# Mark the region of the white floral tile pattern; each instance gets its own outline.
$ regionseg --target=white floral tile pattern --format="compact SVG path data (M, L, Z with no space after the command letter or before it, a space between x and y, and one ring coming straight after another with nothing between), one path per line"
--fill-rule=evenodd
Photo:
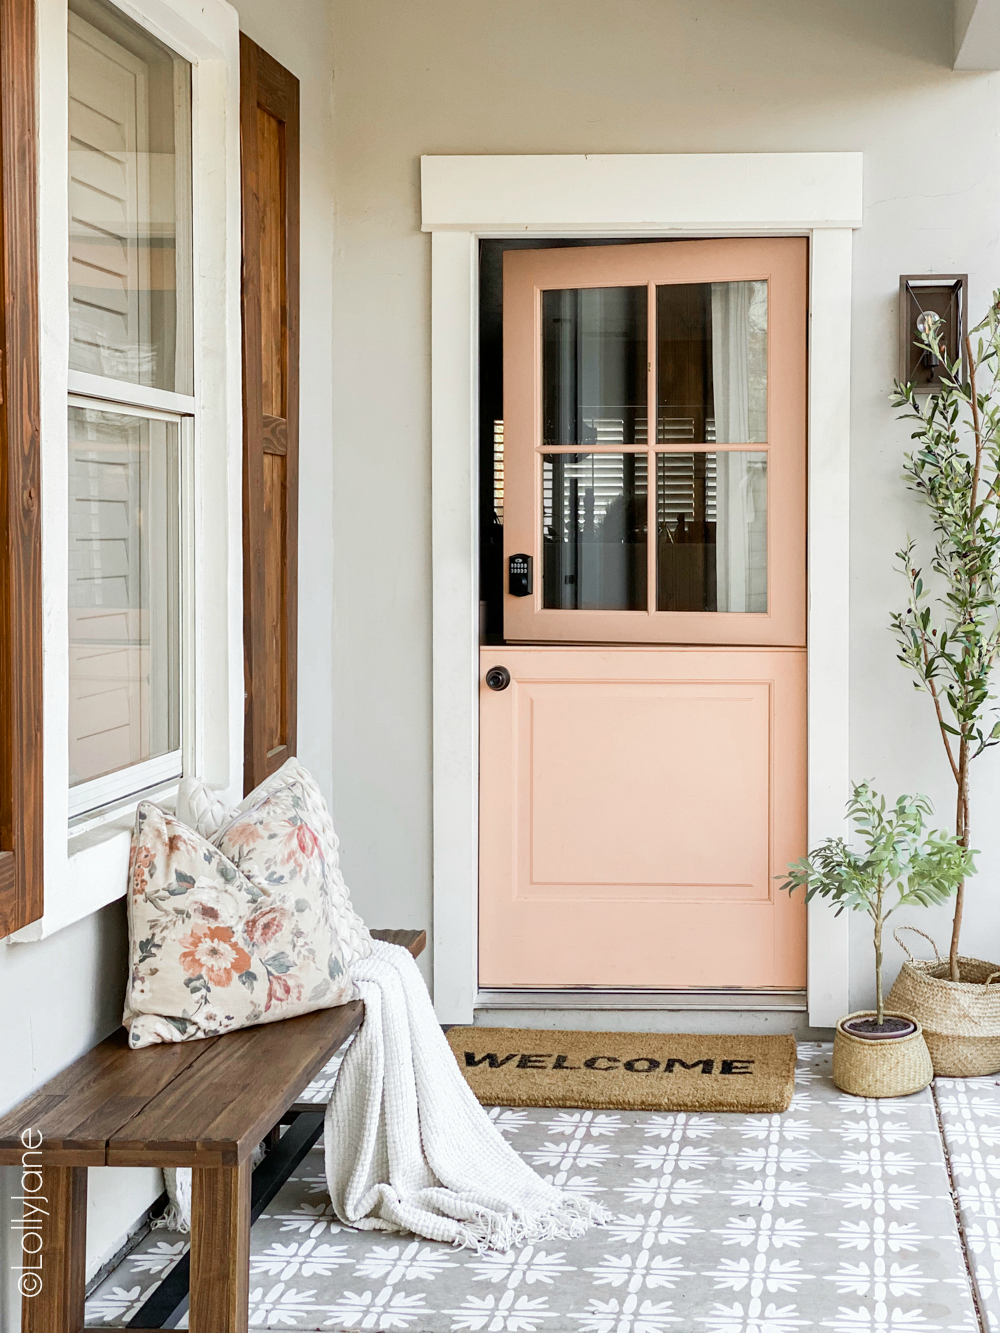
M357 1232L335 1221L326 1198L321 1151L310 1154L254 1227L252 1237L250 1325L253 1329L366 1330L418 1333L794 1333L807 1329L847 1333L977 1333L979 1326L959 1238L933 1098L929 1091L895 1101L866 1101L844 1096L831 1085L829 1046L802 1044L793 1106L784 1115L672 1114L493 1108L490 1116L510 1141L546 1178L604 1201L616 1213L612 1222L575 1242L547 1241L485 1256L409 1237ZM968 1187L980 1204L981 1264L1000 1282L1000 1105L984 1088L973 1093L985 1109L965 1119L987 1135L952 1148L968 1156ZM124 1323L184 1250L184 1239L156 1230L109 1276L87 1304L90 1326ZM304 1098L323 1102L335 1075L328 1067Z

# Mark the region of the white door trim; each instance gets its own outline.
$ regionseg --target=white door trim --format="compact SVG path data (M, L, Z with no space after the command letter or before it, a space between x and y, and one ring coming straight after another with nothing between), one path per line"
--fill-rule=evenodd
M433 697L433 958L435 1006L441 1022L471 1023L477 992L479 590L478 585L478 241L485 237L805 235L810 237L808 630L809 842L841 832L848 788L849 452L852 230L861 226L863 158L859 153L580 156L429 156L422 158L422 229L431 233ZM848 919L813 901L808 914L808 1006L812 1026L831 1027L848 1008Z

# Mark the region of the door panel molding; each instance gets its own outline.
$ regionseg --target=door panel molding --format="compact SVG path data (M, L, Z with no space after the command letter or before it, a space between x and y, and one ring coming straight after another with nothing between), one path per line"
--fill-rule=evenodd
M810 240L808 641L809 841L844 832L843 804L849 791L848 745L850 369L852 234L862 217L862 153L777 154L426 157L422 161L423 229L431 233L432 475L434 847L434 992L438 1017L450 1023L470 1023L477 999L478 741L478 536L477 267L479 238L512 236L619 237L806 235ZM808 973L809 1017L814 1026L831 1026L849 1007L847 922L816 901L809 908Z

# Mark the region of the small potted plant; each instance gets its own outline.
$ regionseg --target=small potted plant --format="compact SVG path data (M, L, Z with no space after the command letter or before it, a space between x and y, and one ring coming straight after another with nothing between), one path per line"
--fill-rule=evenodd
M781 888L790 892L804 887L807 901L818 895L837 904L837 915L846 909L868 912L874 926L876 1009L852 1013L838 1021L834 1041L833 1078L842 1091L865 1097L901 1096L918 1091L929 1083L934 1073L919 1021L905 1014L886 1012L883 1000L883 930L886 920L901 906L923 906L945 902L973 869L973 854L953 835L940 831L925 831L925 821L933 811L926 796L900 796L891 809L866 781L856 786L846 808L862 845L857 851L840 838L827 838L806 858L790 864Z

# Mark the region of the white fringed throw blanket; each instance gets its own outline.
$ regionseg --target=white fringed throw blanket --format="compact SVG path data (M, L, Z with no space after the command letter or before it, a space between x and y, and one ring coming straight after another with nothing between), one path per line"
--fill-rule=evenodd
M524 1241L576 1237L610 1215L596 1204L547 1185L511 1148L471 1092L440 1029L425 984L409 952L377 940L372 955L350 968L365 1004L365 1020L344 1058L326 1114L325 1133L326 1174L334 1212L342 1222L361 1229L413 1232L421 1237L465 1247L504 1251Z

